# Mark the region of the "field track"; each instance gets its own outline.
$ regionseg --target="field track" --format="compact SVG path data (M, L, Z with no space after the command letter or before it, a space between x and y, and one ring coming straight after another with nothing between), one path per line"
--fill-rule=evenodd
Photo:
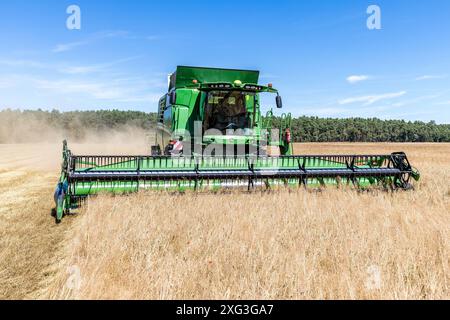
M51 213L54 207L53 194L58 177L61 158L61 144L43 144L41 145L0 145L0 299L19 299L35 297L37 291L48 276L53 263L60 258L58 254L64 241L65 233L71 227L71 218L67 219L65 225L55 226ZM129 152L137 154L145 148L135 145L130 147L124 146L119 151L115 144L108 145L74 145L77 151L90 153L96 151L107 153Z

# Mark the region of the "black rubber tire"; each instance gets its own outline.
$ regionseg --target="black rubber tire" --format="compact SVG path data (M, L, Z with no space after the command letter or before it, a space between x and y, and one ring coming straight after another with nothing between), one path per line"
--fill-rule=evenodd
M403 187L403 190L408 191L412 191L414 190L414 186L410 183L405 183Z

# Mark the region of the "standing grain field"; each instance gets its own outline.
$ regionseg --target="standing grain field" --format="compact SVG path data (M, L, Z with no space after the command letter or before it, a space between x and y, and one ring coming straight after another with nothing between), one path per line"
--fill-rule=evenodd
M130 299L212 299L292 299L344 299L450 299L449 282L450 216L450 144L302 144L295 147L297 154L349 153L388 153L402 150L407 152L411 162L422 172L422 179L415 191L390 193L381 191L361 192L328 188L322 191L284 190L273 192L174 195L163 193L144 192L136 195L120 197L101 196L93 199L75 216L67 217L61 225L55 225L50 213L53 207L52 194L58 174L60 145L0 145L0 298L113 299L119 298ZM146 153L145 146L103 145L75 145L73 151L77 153Z

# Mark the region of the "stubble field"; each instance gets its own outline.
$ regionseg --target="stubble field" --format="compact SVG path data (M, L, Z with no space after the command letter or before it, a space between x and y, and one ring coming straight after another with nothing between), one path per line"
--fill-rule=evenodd
M370 154L406 151L412 163L423 173L415 191L390 193L381 191L363 192L329 189L321 191L285 190L269 193L188 194L180 195L147 192L125 197L102 196L92 199L77 215L65 218L62 224L56 226L51 215L53 191L58 175L60 156L60 145L0 145L0 299L95 299L361 299L450 299L449 280L450 214L450 144L300 144L296 146L296 154L359 153ZM73 145L74 153L104 153L141 154L149 153L144 145Z

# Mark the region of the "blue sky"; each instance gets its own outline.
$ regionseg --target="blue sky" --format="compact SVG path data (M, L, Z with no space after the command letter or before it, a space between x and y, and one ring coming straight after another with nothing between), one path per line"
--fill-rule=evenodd
M167 75L178 65L191 65L262 70L261 83L272 83L280 90L284 100L285 110L297 115L316 115L322 117L372 117L426 121L435 120L439 123L450 123L450 0L413 1L385 0L237 1L110 1L17 0L0 2L0 108L35 108L68 110L112 109L155 111L158 99L167 88ZM67 30L66 25L66 9L71 3L81 7L81 30ZM367 7L373 3L381 8L382 30L370 30L366 27ZM265 99L265 109L274 104L272 99Z

